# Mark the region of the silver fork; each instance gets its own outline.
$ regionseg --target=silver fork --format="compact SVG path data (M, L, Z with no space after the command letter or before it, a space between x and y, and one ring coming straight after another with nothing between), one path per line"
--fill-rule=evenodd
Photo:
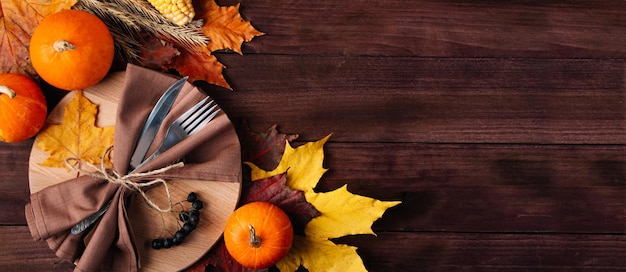
M208 123L221 111L210 97L206 97L174 121L172 125L168 129L165 137L162 143L157 150L136 167L135 170L141 167L145 164L151 161L167 150L188 137L194 134L204 127Z
M128 174L133 173L147 162L151 161L167 150L183 140L199 131L207 124L218 114L220 110L215 103L210 97L206 97L184 113L179 118L178 117L168 129L165 137L158 149ZM71 228L70 232L75 235L82 233L86 229L93 224L107 211L111 203L110 199L105 206L95 213L81 221Z

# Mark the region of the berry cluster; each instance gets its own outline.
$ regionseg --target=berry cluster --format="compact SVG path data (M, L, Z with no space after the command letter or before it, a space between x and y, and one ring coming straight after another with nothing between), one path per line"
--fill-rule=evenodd
M191 192L187 197L187 202L191 202L192 209L189 211L181 211L179 214L179 220L184 223L182 227L170 238L157 238L153 240L151 245L153 249L170 248L173 246L182 244L184 240L197 226L199 222L200 216L199 210L201 210L204 206L202 201L198 199L196 192Z

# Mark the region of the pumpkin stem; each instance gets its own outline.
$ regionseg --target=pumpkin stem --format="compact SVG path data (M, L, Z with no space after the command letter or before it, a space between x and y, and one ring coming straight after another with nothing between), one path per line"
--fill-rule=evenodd
M16 92L14 91L10 88L8 86L0 85L0 94L5 94L9 96L9 98L13 99L16 95Z
M256 248L260 247L262 243L262 239L258 236L256 234L254 227L251 225L249 225L250 230L249 233L249 242L252 247Z
M58 40L53 44L53 48L58 52L63 52L69 50L75 50L76 48L76 46L69 42L61 39L62 40Z

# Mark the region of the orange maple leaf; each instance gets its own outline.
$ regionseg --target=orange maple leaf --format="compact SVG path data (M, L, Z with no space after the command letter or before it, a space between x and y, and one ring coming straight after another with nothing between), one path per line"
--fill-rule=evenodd
M198 46L192 49L187 48L176 43L178 51L171 50L167 51L162 50L154 51L144 49L144 59L152 60L156 58L160 62L149 64L156 67L160 65L162 70L174 69L184 76L189 76L191 81L200 80L232 90L222 73L225 67L212 53L219 50L230 50L242 54L241 47L243 43L251 41L254 37L264 35L264 34L253 27L250 22L242 18L239 12L239 4L232 6L218 6L214 0L206 0L204 1L194 1L194 9L196 13L195 19L200 19L204 21L204 25L198 29L202 34L209 38L209 43L205 46Z
M242 18L239 12L239 4L232 6L220 6L216 4L214 0L207 1L195 1L196 19L202 19L206 22L201 28L201 32L210 39L208 46L209 50L213 52L218 50L227 49L232 50L242 55L241 48L243 42L249 42L256 36L265 35L253 27L250 22Z
M42 163L43 166L54 167L66 167L65 160L69 158L75 158L87 163L100 164L103 153L113 144L114 136L114 126L100 128L95 126L98 109L97 105L88 100L79 89L73 99L65 106L63 119L61 124L49 125L40 132L35 143L35 146L51 155ZM105 162L110 166L110 161Z
M211 84L217 85L232 90L230 86L223 76L222 72L225 66L219 62L215 56L205 47L198 47L194 53L186 50L182 50L181 54L175 59L172 68L176 69L180 74L189 76L190 81L203 80Z
M30 38L36 26L42 21L44 17L62 10L71 8L78 0L0 0L0 57L0 73L8 73L12 72L19 73L35 77L36 74L29 60L29 54L28 47L30 42Z

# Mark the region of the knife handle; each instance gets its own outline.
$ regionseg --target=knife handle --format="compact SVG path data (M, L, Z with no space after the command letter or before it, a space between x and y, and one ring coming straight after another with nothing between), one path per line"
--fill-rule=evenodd
M71 234L76 235L80 234L92 225L99 220L100 217L104 215L104 214L109 208L111 204L112 200L109 200L106 205L95 213L86 218L75 225L70 230Z

